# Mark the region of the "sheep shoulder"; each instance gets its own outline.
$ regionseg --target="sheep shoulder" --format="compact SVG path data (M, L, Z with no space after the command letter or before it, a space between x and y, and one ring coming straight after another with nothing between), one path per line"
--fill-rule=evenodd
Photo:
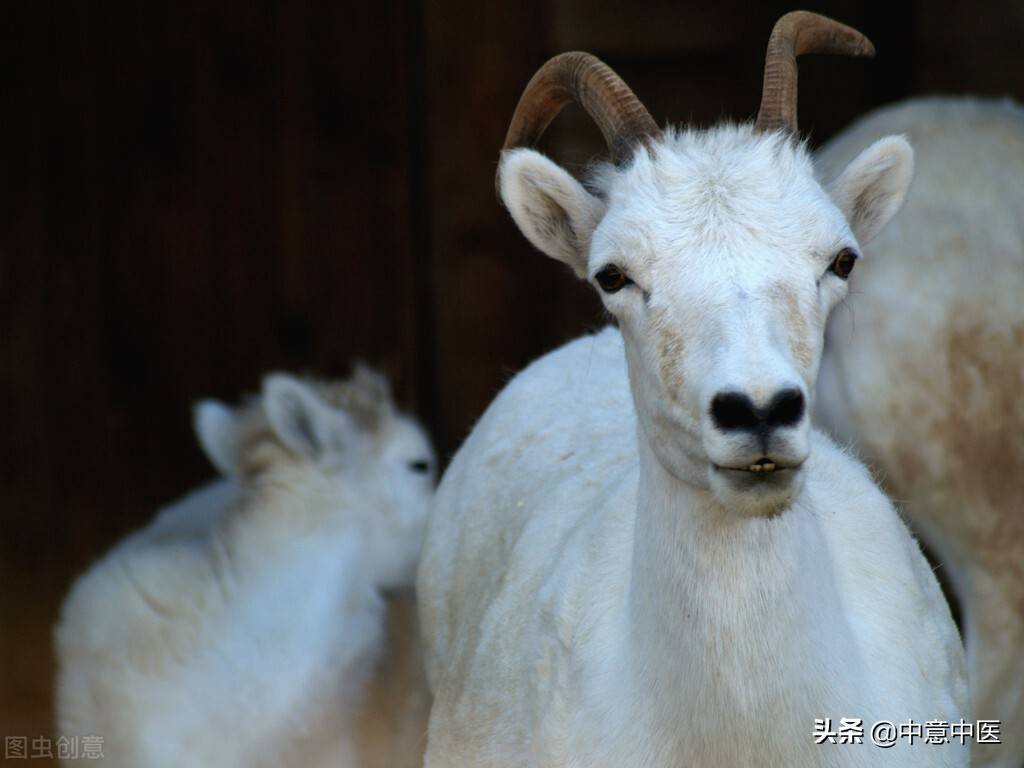
M358 707L363 686L378 658L383 606L375 591L359 577L361 544L355 536L322 542L316 536L298 537L282 552L255 565L238 533L250 531L248 499L229 481L220 481L162 510L150 525L129 537L80 576L68 596L55 635L63 672L59 679L58 711L77 717L89 712L90 723L61 722L62 733L103 733L108 754L149 760L166 751L158 743L191 743L195 754L228 765L239 759L239 744L277 744L285 755L291 742L288 730L312 730L320 713L338 706ZM343 692L336 689L336 678L322 674L325 668L348 671ZM238 702L260 703L259 709L239 715ZM267 757L265 753L243 758L255 766ZM216 735L231 732L238 737L218 744ZM101 710L90 704L98 698L105 702Z
M418 587L428 679L434 692L459 690L468 679L500 677L510 688L473 690L473 697L436 695L432 718L452 718L459 749L491 735L492 716L516 708L520 725L553 723L551 706L570 712L573 702L544 698L560 687L556 682L585 614L579 609L605 588L592 580L601 568L628 568L631 530L619 530L631 525L636 493L636 421L628 387L621 337L615 328L581 338L541 358L519 373L496 398L453 460L438 491L419 572ZM444 712L444 703L458 699L468 704L464 710ZM626 580L608 575L618 586L604 598L613 602ZM501 667L485 675L481 664ZM509 745L518 741L510 732Z

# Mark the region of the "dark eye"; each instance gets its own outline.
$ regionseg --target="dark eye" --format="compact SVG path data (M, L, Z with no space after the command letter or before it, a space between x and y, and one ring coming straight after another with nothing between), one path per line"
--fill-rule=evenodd
M608 293L614 293L626 286L632 283L632 280L615 265L611 264L606 266L596 273L595 278L602 290Z
M430 468L430 463L425 460L420 460L416 461L413 461L408 464L409 469L414 472L422 474L428 472Z
M842 279L847 279L852 272L858 257L852 249L843 248L835 257L829 268L835 274Z

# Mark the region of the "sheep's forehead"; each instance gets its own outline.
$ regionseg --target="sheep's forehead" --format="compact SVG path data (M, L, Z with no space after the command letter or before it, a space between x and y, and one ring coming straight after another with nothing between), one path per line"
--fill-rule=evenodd
M628 254L652 264L666 263L674 270L678 260L715 259L748 259L757 254L796 258L830 248L849 234L844 220L815 179L812 162L805 147L779 136L754 136L746 126L730 126L710 131L673 134L651 154L641 153L628 168L604 176L609 210L594 240L595 253L608 249Z
M354 417L363 429L382 432L388 430L395 415L394 405L390 397L373 388L368 388L349 380L332 380L303 377L303 381L322 402L334 411L345 412ZM249 397L236 411L236 423L239 429L256 432L270 429L261 397Z
M356 418L364 428L380 431L387 427L393 410L393 404L385 391L375 387L365 386L356 381L319 381L313 380L314 389L322 400L333 408L346 411Z
M385 452L389 454L401 455L411 460L432 459L434 454L430 442L423 429L416 420L409 416L402 414L390 420L388 428L384 431L383 436L387 444Z

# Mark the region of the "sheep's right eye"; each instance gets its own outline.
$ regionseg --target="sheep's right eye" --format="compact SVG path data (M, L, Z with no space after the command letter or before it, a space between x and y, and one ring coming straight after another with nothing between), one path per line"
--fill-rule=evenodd
M595 278L602 290L608 293L614 293L620 290L624 287L632 283L632 280L614 264L609 264L596 273Z
M411 471L421 474L429 472L430 466L429 462L425 460L419 460L410 462L409 462L408 466Z

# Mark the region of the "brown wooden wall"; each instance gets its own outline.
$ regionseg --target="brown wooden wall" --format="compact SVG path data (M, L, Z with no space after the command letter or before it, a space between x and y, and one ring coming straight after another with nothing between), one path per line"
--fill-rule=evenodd
M1 33L5 105L0 127L0 385L6 430L0 445L0 735L50 733L50 626L70 577L164 502L211 476L190 434L189 403L204 395L234 398L274 367L343 375L352 357L363 357L391 373L402 401L422 414L447 456L509 375L542 352L602 321L597 300L565 270L530 250L494 199L493 180L498 148L520 90L546 56L571 48L591 49L622 73L660 121L710 123L722 117L749 118L757 107L764 44L773 21L789 5L728 0L526 0L517 3L441 0L279 2L264 3L11 4ZM801 123L818 143L873 106L925 91L1024 96L1024 2L910 2L835 1L805 4L863 29L880 49L875 62L809 59L801 70ZM571 111L554 126L544 146L577 167L601 152L597 133L580 114Z

